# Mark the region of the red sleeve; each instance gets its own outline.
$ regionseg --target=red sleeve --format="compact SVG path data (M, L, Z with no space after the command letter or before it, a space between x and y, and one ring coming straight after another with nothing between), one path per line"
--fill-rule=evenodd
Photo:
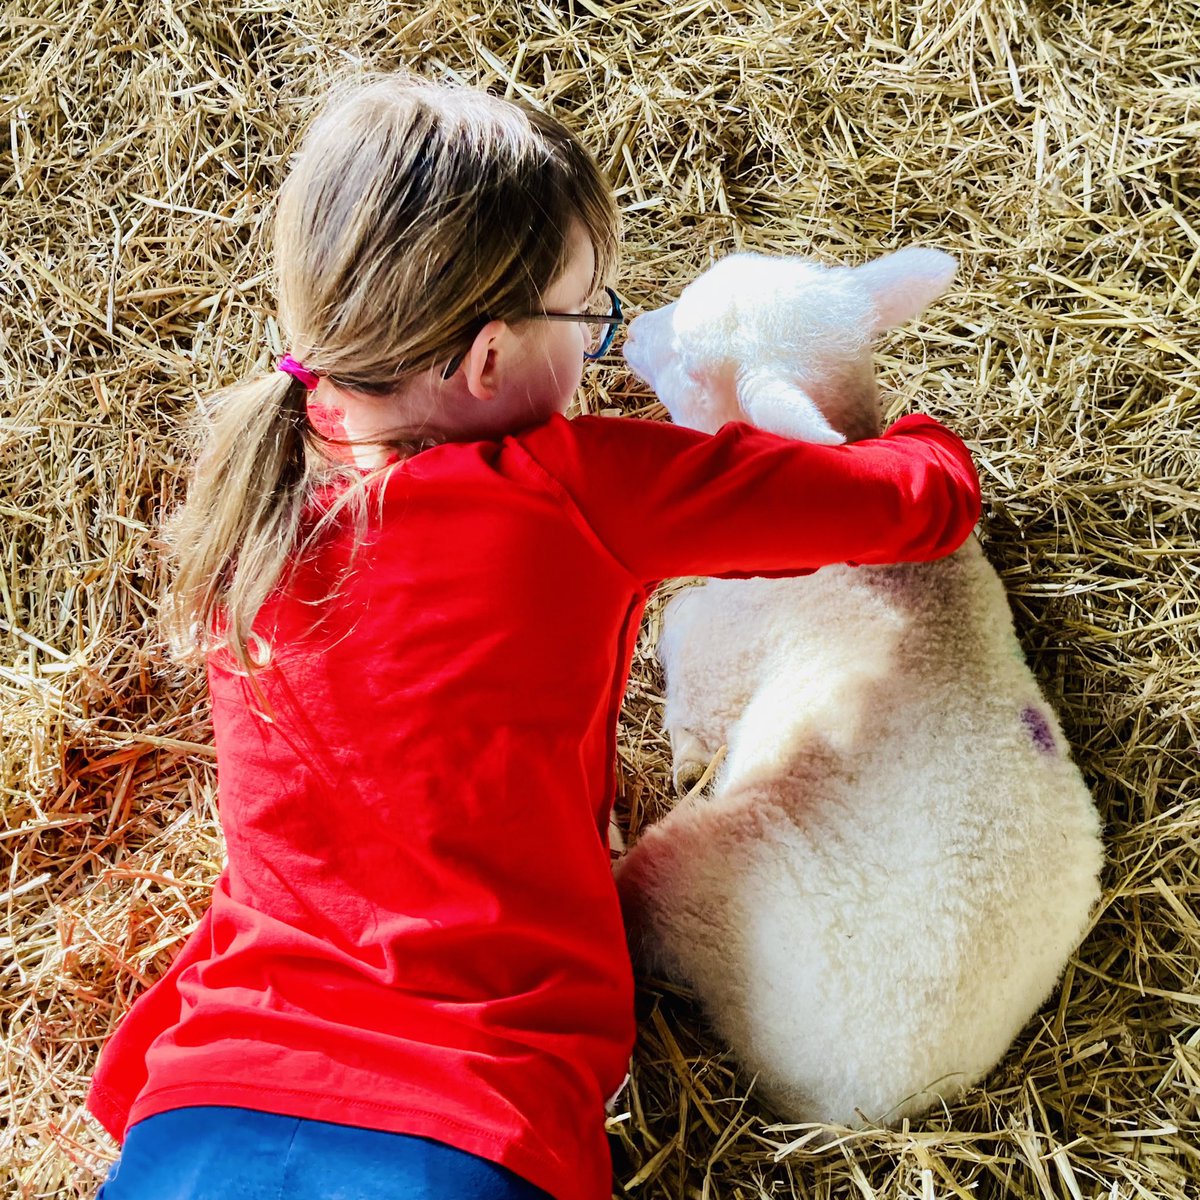
M980 514L980 482L967 448L956 435L929 417L912 414L896 422L880 437L842 446L820 446L774 435L742 422L728 423L712 436L668 423L629 418L581 417L571 421L559 416L518 438L523 448L558 484L609 552L641 583L688 575L730 577L799 575L831 563L877 564L932 560L951 553L966 540Z

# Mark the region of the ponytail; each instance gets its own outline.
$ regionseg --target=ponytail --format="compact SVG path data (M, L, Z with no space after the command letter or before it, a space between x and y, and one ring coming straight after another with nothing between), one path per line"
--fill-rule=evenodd
M246 381L217 392L209 416L201 418L203 449L196 462L185 504L167 522L164 532L174 560L174 577L163 608L167 640L176 656L186 660L208 651L217 637L228 645L243 670L251 669L250 631L256 613L277 582L296 545L302 511L314 470L325 457L318 449L319 438L307 419L305 386L290 376L276 371L269 376Z

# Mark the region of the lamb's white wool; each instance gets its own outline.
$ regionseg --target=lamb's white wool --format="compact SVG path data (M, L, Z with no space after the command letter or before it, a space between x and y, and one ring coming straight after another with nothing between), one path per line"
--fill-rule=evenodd
M728 256L690 284L677 302L634 319L624 350L629 365L652 386L677 423L712 432L731 419L743 419L780 434L829 445L868 436L880 431L876 389L869 350L874 335L917 314L947 287L954 273L954 260L943 252L915 248L901 251L856 269L828 268L801 260L746 254Z
M852 1124L899 1120L981 1079L1052 991L1097 899L1102 853L1098 815L1056 720L1023 658L1001 583L974 540L941 562L869 568L836 566L796 579L715 580L677 596L667 608L659 650L667 675L666 719L679 780L697 776L722 744L730 748L708 796L690 798L644 834L616 869L631 938L645 965L693 985L713 1023L782 1114L790 1118ZM873 333L915 315L951 282L954 261L940 252L914 248L853 270L753 255L727 257L688 287L677 302L633 321L627 358L681 422L709 430L734 417L821 442L866 436L879 430L869 346Z

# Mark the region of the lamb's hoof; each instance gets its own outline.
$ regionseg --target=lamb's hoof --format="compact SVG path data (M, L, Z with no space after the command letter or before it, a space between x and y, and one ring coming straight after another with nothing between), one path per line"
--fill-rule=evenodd
M682 795L691 792L702 780L708 768L708 763L703 761L690 760L678 764L674 770L674 781L677 792Z
M626 841L620 827L617 822L615 817L610 817L608 832L608 841L610 853L616 856L623 855L627 849Z

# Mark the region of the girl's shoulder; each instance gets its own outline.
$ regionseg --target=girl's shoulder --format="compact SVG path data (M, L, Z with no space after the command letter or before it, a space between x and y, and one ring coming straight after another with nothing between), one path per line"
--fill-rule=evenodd
M513 435L508 440L535 457L560 457L570 464L581 454L595 458L624 457L629 466L643 460L672 455L711 442L712 435L664 421L621 415L583 415L572 418L558 413L545 422ZM722 430L726 440L739 436L734 423Z

